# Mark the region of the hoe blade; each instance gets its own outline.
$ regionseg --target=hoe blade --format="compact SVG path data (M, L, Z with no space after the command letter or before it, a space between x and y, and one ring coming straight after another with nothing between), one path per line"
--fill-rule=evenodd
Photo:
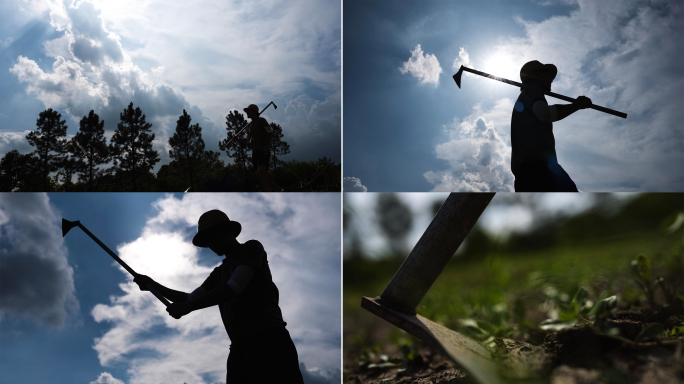
M463 71L463 66L462 64L458 72L454 75L453 74L453 79L454 79L458 87L461 88L461 79Z
M79 225L80 221L69 221L63 218L62 221L62 231L63 237L74 227Z

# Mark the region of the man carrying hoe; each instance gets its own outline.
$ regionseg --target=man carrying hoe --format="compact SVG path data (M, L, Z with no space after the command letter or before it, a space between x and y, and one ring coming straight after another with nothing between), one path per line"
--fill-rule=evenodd
M557 67L552 64L543 64L538 61L530 61L523 66L520 73L522 83L521 92L515 104L511 119L512 171L515 176L515 192L578 192L577 187L570 177L558 163L555 150L555 142L552 123L561 120L580 109L589 108L592 104L589 98L582 96L578 97L574 103L563 105L559 104L548 106L543 91L550 92L552 83L557 73Z
M270 155L270 148L272 140L273 132L269 124L266 119L259 116L259 110L258 106L251 103L248 107L243 109L251 120L250 128L248 134L248 138L239 138L235 140L243 144L249 141L251 145L252 153L252 161L253 169L258 171L261 181L262 186L266 192L271 192L271 186L276 191L281 192L282 188L278 185L268 172Z
M266 253L261 243L255 240L239 243L236 239L242 229L238 222L229 220L226 214L218 210L211 210L199 217L198 232L193 239L193 244L199 247L209 248L219 256L225 256L222 264L214 269L202 285L189 294L168 288L143 275L138 275L134 280L143 291L146 283L151 283L155 289L173 303L167 308L167 312L176 319L196 310L218 305L225 328L231 341L230 352L227 362L227 384L259 383L304 383L299 367L297 351L283 320L281 311L278 305L279 292L272 280Z

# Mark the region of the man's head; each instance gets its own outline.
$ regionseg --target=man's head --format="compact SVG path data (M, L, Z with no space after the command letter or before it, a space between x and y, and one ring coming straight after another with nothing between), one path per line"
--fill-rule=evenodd
M218 255L226 255L237 243L236 238L241 231L241 224L235 221L231 221L225 213L219 210L211 210L201 215L198 222L198 232L193 239L193 244L198 247L209 248Z
M248 118L253 119L259 116L259 110L258 106L254 104L250 104L248 107L243 109L243 111L245 111L248 117Z
M543 64L538 61L534 60L523 65L520 72L520 77L523 84L530 85L536 85L544 91L550 91L552 82L557 74L557 67L552 64Z

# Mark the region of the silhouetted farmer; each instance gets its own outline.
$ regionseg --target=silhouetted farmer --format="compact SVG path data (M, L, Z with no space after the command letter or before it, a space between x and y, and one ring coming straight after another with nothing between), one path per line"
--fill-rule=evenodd
M272 186L277 192L282 190L268 172L270 153L270 149L273 132L269 124L266 119L259 116L259 110L258 106L251 103L248 107L243 109L251 120L250 128L248 134L248 138L237 139L238 142L243 143L250 142L252 151L252 161L253 169L258 171L261 181L263 187L266 192L270 192Z
M193 244L199 247L209 248L219 256L226 256L222 264L214 269L202 285L190 294L170 289L141 274L133 280L144 290L144 282L149 282L172 303L167 309L168 314L177 319L195 310L218 305L225 328L231 341L230 352L227 363L227 384L260 383L304 383L299 368L297 351L285 326L279 306L279 292L272 279L265 250L259 241L250 240L242 244L235 239L241 231L241 224L230 220L226 214L218 210L211 210L199 217L198 232L193 239Z
M515 104L511 119L512 171L515 176L515 192L578 192L577 187L568 175L558 163L555 150L555 142L552 122L561 120L580 109L588 108L591 104L591 100L583 96L578 97L576 103L563 105L557 104L549 106L542 91L551 91L551 84L557 73L557 67L552 64L543 64L538 61L530 61L523 66L520 73L522 83L521 92Z

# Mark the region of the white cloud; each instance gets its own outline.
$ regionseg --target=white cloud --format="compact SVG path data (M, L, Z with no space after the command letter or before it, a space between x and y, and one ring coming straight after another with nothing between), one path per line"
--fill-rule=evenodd
M268 254L270 267L280 294L280 305L289 331L295 340L300 360L313 372L328 372L333 375L341 360L339 287L340 223L339 194L281 194L277 195L233 194L186 194L180 199L168 196L155 202L156 215L149 220L140 237L134 241L117 247L120 257L135 270L148 275L168 287L188 292L200 285L221 259L216 256L216 264L210 267L200 265L198 249L190 244L199 216L205 211L218 208L227 213L231 219L241 222L243 230L238 240L256 239L262 242ZM225 363L230 343L216 307L192 313L179 321L169 317L161 303L149 293L140 292L127 273L121 269L126 281L120 284L123 294L111 298L110 304L97 304L91 312L97 322L111 322L111 328L100 338L96 339L94 347L103 366L124 363L129 366L130 383L173 382L203 382L206 378L221 382L225 376ZM167 329L162 335L149 336L152 327ZM146 351L145 358L137 354Z
M558 66L558 75L553 84L553 91L570 96L587 95L596 104L628 113L627 120L589 109L581 111L553 125L559 162L583 191L680 191L684 189L684 175L681 171L684 160L684 133L682 129L684 96L684 59L680 36L684 31L684 4L679 1L663 1L643 2L631 1L611 2L609 6L603 2L579 1L579 8L567 16L555 16L538 23L518 19L527 32L525 38L512 38L495 47L493 57L508 57L511 68L518 68L531 59ZM550 103L566 103L548 97Z
M323 156L330 158L339 154L340 141L341 113L340 93L334 93L322 100L316 100L307 95L300 95L293 99L288 100L283 110L285 115L271 121L280 124L283 128L284 139L290 146L291 153L297 154L296 158L302 160L315 160ZM336 148L337 153L322 154L319 150L323 148Z
M460 47L459 51L458 56L454 61L451 67L455 70L459 70L461 66L472 68L473 64L468 53L465 48L461 47Z
M106 372L102 372L96 381L92 381L88 384L124 384L124 382L113 377L110 373Z
M25 138L27 134L31 132L30 130L26 130L22 132L0 132L0 154L3 154L15 149L16 149L21 153L25 153L32 152L35 148L29 145L28 141Z
M509 136L505 130L506 124L511 125L505 118L512 108L514 102L509 99L500 99L490 110L482 110L481 105L476 106L470 116L462 120L456 119L448 126L444 126L449 137L448 141L440 143L435 146L435 153L438 158L447 161L450 167L448 170L429 171L423 174L427 181L434 185L433 191L457 191L470 192L493 191L513 191L513 176L510 170L510 157L511 153Z
M56 0L44 3L32 2L23 13L33 12L35 18L49 9L51 25L65 35L43 43L46 55L54 59L51 72L34 57L18 57L11 73L28 84L27 91L49 107L63 110L76 121L93 109L104 121L108 133L115 129L121 112L131 100L144 111L157 136L155 147L163 158L159 166L169 161L165 146L179 116L185 108L202 127L207 149L218 150L218 141L225 137L225 117L231 109L241 109L251 103L265 105L271 100L285 104L299 103L301 97L315 98L303 101L310 111L303 121L274 111L265 117L282 124L294 158L308 161L324 156L339 158L340 122L340 48L339 29L340 9L327 3L304 0L275 4L269 1L229 2L206 0L188 5L156 1L80 1L71 6L69 1Z
M420 80L420 84L431 83L437 86L439 83L439 76L443 70L434 54L426 54L424 55L420 44L417 44L416 48L411 51L411 56L408 61L403 63L403 66L399 68L400 72L403 74L409 73Z
M46 54L54 58L51 71L44 71L35 60L20 55L10 70L21 82L27 83L27 93L32 94L48 108L64 110L74 121L78 121L92 109L105 121L105 129L114 131L121 111L133 100L135 107L140 107L153 125L153 130L156 134L155 146L164 160L167 155L164 145L168 139L171 121L181 113L183 108L191 109L183 95L160 82L155 82L133 62L130 55L124 51L117 35L107 30L100 12L90 2L82 1L76 7L64 5L60 2L50 3L51 24L58 30L64 31L64 35L44 43ZM195 120L202 117L195 115Z
M47 194L13 194L5 193L0 196L0 264L0 318L10 315L29 319L58 328L64 327L68 315L78 314L79 306L75 293L73 270L67 259L67 251L64 246L59 225L59 215L51 205Z
M343 188L344 192L367 192L367 187L362 184L360 179L355 177L344 177L343 182L344 180Z

